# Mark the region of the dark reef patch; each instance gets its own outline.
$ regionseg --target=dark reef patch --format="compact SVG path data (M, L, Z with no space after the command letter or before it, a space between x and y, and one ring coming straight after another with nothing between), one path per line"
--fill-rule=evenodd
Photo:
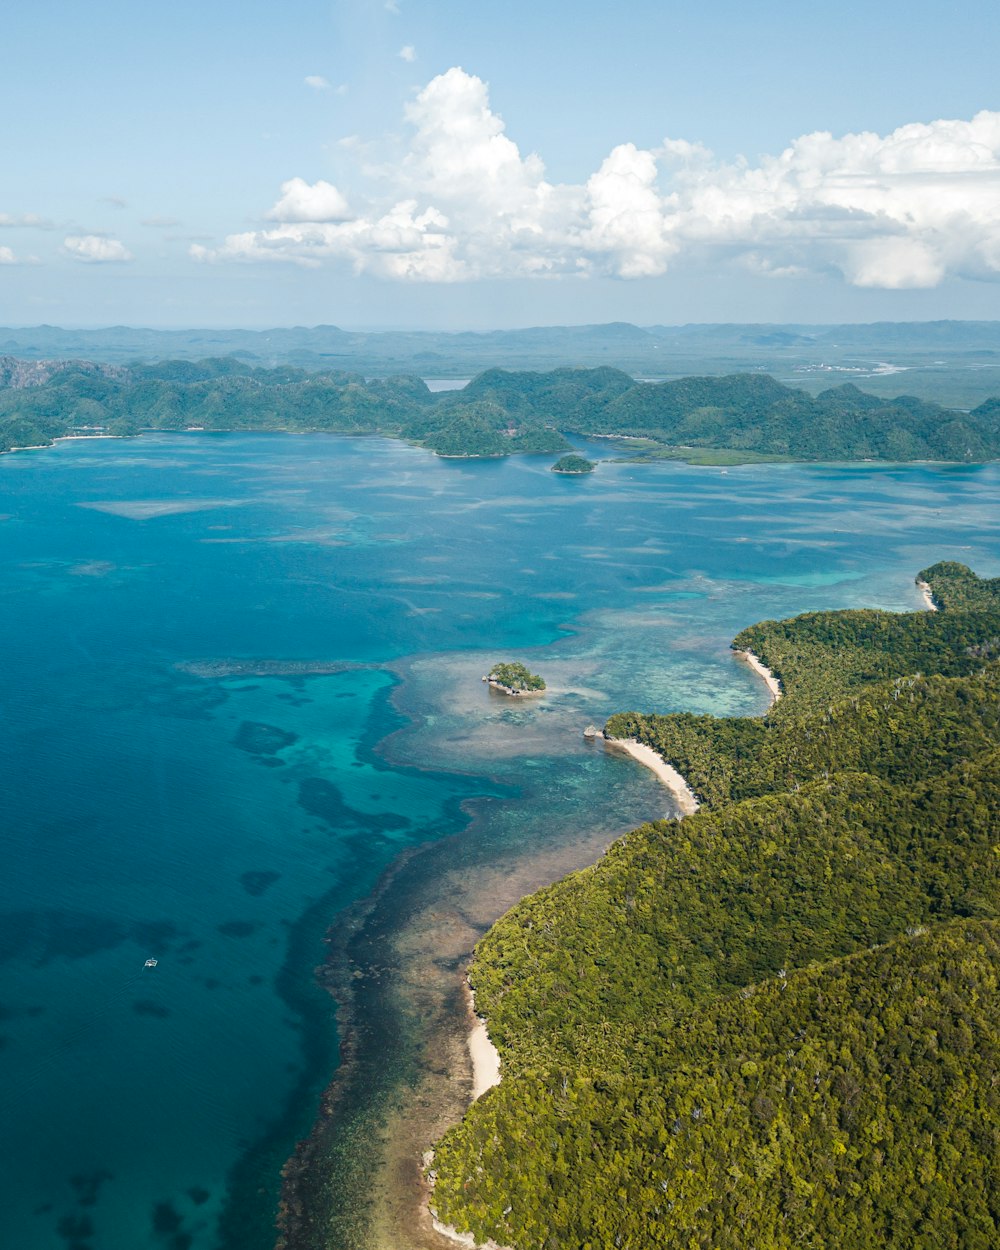
M0 963L15 959L24 959L36 967L45 966L55 958L84 959L118 946L128 937L126 929L115 921L91 914L61 910L32 911L10 912L0 915Z
M279 872L267 870L256 870L243 873L239 879L246 892L253 897L259 897L282 877Z
M210 1196L210 1190L196 1186L187 1190L187 1195L194 1204L199 1206L207 1202Z
M168 1236L176 1233L181 1229L183 1221L181 1215L170 1201L162 1201L154 1204L152 1215L152 1226L154 1234L158 1237Z
M232 743L243 751L256 755L270 756L298 741L298 735L266 723L245 721L240 724Z
M257 923L239 920L227 921L217 926L217 931L225 937L245 938L250 936L260 927Z
M299 803L311 814L322 820L331 828L341 831L347 826L354 826L361 830L372 832L399 830L411 827L412 821L402 814L390 812L378 813L366 813L352 807L346 803L339 788L325 778L312 777L301 780L299 788Z
M56 1227L57 1235L66 1242L70 1250L91 1250L87 1243L94 1237L94 1224L88 1215L73 1214L61 1217L58 1221Z
M70 1184L77 1196L77 1201L80 1206L93 1206L97 1203L102 1186L108 1181L113 1179L113 1173L106 1169L97 1169L92 1172L75 1174L70 1177Z

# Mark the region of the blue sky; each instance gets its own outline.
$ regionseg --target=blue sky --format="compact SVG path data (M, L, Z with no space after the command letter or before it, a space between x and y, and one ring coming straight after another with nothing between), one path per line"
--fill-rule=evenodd
M353 0L138 5L117 0L38 0L5 14L1 102L7 123L0 179L0 324L279 325L407 326L451 329L625 319L643 324L725 320L812 321L1000 316L1000 118L995 55L1000 29L998 6L971 0L947 15L930 3L825 4L525 3L491 6L445 0Z

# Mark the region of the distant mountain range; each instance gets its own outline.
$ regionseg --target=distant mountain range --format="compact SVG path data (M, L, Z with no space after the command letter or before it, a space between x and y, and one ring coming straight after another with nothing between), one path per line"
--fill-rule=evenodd
M309 370L347 369L370 377L409 372L427 378L467 378L490 367L548 370L556 367L609 365L641 378L669 379L695 374L765 371L815 392L829 385L831 379L857 381L880 395L895 394L899 388L895 373L907 371L906 391L953 406L972 407L990 394L1000 393L1000 321L937 321L849 325L761 324L721 324L641 327L619 322L600 325L543 327L488 332L348 331L332 325L254 330L226 329L157 330L127 327L77 331L44 325L25 329L0 328L0 353L24 359L84 359L111 364L231 356L262 367L289 364Z

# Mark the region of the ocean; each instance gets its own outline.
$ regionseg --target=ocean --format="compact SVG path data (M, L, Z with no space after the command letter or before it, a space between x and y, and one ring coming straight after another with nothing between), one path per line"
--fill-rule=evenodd
M2 686L0 873L0 1244L26 1250L264 1250L273 1244L281 1165L310 1127L339 1053L333 1001L314 979L328 926L367 895L399 856L439 842L470 858L501 836L529 853L557 847L585 827L613 835L672 811L667 793L641 765L583 739L582 728L622 709L758 714L768 706L764 684L729 652L730 637L753 620L854 605L919 610L914 574L937 559L958 559L985 575L1000 574L1000 466L759 465L729 468L604 463L588 478L552 475L549 457L447 461L394 441L318 436L190 434L84 441L0 457ZM479 679L496 659L521 659L550 684L544 699L516 701L492 693ZM375 1042L391 1068L396 1040L388 1034ZM584 454L608 455L607 445L579 444Z

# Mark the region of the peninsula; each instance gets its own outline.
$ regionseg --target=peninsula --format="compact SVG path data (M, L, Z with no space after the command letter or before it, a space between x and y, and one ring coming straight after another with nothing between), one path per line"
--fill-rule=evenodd
M1000 1117L1000 1000L995 973L1000 946L1000 579L982 580L964 566L946 561L920 572L939 610L898 614L869 610L823 612L751 626L733 642L780 679L783 696L762 719L626 712L608 721L607 737L637 741L685 777L702 806L680 823L654 822L619 840L596 866L525 899L493 927L477 948L469 979L502 1061L503 1077L435 1147L433 1205L441 1221L475 1238L523 1250L575 1245L849 1245L864 1250L911 1247L931 1225L952 1244L987 1250L1000 1226L996 1136L978 1130Z

